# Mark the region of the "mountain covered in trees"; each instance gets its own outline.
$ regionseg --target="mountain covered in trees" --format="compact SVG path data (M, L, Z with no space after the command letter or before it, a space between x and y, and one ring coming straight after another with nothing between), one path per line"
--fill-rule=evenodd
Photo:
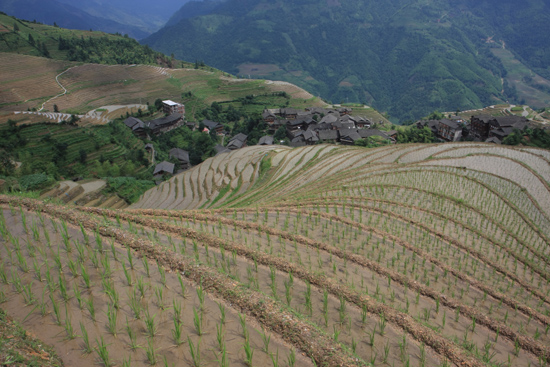
M24 21L0 12L0 52L6 52L45 57L54 59L92 63L111 64L150 64L171 67L176 66L176 60L159 52L154 51L149 47L141 44L131 37L94 31L71 30L47 25L36 22Z
M509 0L446 0L428 1L392 0L295 0L291 1L255 0L209 0L201 3L190 2L174 15L166 27L143 41L152 48L188 61L201 60L217 68L239 75L291 81L332 102L359 102L369 104L402 120L424 116L434 110L454 111L471 109L504 101L519 102L526 98L528 103L540 107L550 100L550 41L545 35L550 34L550 3L543 0L520 2ZM516 70L517 64L526 70L523 75Z

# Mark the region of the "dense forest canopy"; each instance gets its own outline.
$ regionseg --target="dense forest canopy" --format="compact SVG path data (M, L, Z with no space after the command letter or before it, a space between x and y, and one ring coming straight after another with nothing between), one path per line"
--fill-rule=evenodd
M315 0L278 1L256 0L228 0L219 2L211 1L203 4L189 3L173 17L168 26L145 40L152 48L188 60L202 59L208 64L232 73L263 78L289 80L332 102L362 102L373 106L403 120L421 117L436 109L445 111L466 110L505 101L519 101L518 91L506 81L507 70L491 49L504 47L511 50L518 59L541 75L550 77L550 42L544 35L550 26L546 19L550 11L547 4L541 0L519 3L510 1L444 0L426 3L395 0L382 2L353 0L330 2ZM187 10L196 17L185 16Z

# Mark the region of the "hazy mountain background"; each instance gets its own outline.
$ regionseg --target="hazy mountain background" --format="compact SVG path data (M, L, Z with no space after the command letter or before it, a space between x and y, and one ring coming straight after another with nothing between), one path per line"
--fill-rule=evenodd
M190 2L173 15L167 26L143 41L152 48L188 61L198 60L234 74L291 81L332 102L360 102L375 106L402 120L423 116L436 109L450 111L480 107L505 101L525 102L537 107L550 104L550 17L549 0L529 0L520 2L509 0L387 0L383 1L363 0L238 0L216 1L210 0L202 3Z
M7 0L0 0L0 10L21 19L32 20L51 25L55 23L61 27L85 30L93 29L111 33L127 34L132 37L138 39L144 38L164 26L171 16L189 0L161 0L155 1L145 0Z

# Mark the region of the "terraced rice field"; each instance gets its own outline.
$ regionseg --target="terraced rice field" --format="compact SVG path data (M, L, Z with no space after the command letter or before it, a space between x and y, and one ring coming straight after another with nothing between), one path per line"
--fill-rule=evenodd
M374 149L321 145L292 149L281 147L250 147L215 157L146 193L137 204L124 210L61 207L30 200L0 197L3 206L0 229L2 237L0 279L2 307L65 356L67 363L130 365L164 364L188 365L321 366L547 366L550 355L550 212L548 207L550 162L546 151L529 148L510 148L485 144L448 144L440 145L398 145Z
M284 86L259 80L242 80L229 77L223 72L189 69L170 69L145 65L115 65L83 64L8 53L0 53L0 101L0 110L12 112L35 108L40 109L45 101L44 112L54 111L54 103L61 111L84 115L90 111L104 106L119 105L132 105L138 103L152 103L158 98L181 101L182 93L189 92L193 93L193 105L199 102L208 106L214 101L230 101L250 95L267 94L286 91L293 97L292 103L302 106L305 101L299 98L305 93L302 89L290 84ZM316 98L306 100L309 106L325 106L324 102ZM65 91L55 80L59 74L58 82L67 90L67 94L51 99Z

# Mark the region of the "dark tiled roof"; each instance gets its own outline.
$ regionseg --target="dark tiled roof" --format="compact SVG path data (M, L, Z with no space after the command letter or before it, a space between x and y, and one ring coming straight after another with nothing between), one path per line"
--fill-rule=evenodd
M337 140L339 136L338 131L339 130L320 130L318 133L320 141L321 140Z
M243 134L244 133L240 133L236 135L229 141L231 142L236 140L240 141L244 143L247 139L247 135Z
M155 169L153 175L158 175L156 174L164 172L172 174L174 171L174 164L166 161L163 161L155 166Z
M266 135L261 137L258 143L258 145L273 145L273 141L274 141L272 136Z
M178 113L171 114L173 115L149 121L146 124L149 128L154 129L157 127L162 127L163 125L167 125L175 123L177 121L182 119L182 114Z
M174 148L169 151L169 156L177 159L182 162L189 162L189 152L186 151L178 148Z
M440 120L439 124L442 124L449 127L450 128L456 130L461 128L460 124L456 121L454 121L447 119L444 119Z
M209 120L206 119L201 122L210 130L214 129L220 126L221 125L217 122L216 122Z
M124 123L127 127L132 128L137 124L141 122L142 123L143 123L140 119L133 117L128 117L124 122Z

